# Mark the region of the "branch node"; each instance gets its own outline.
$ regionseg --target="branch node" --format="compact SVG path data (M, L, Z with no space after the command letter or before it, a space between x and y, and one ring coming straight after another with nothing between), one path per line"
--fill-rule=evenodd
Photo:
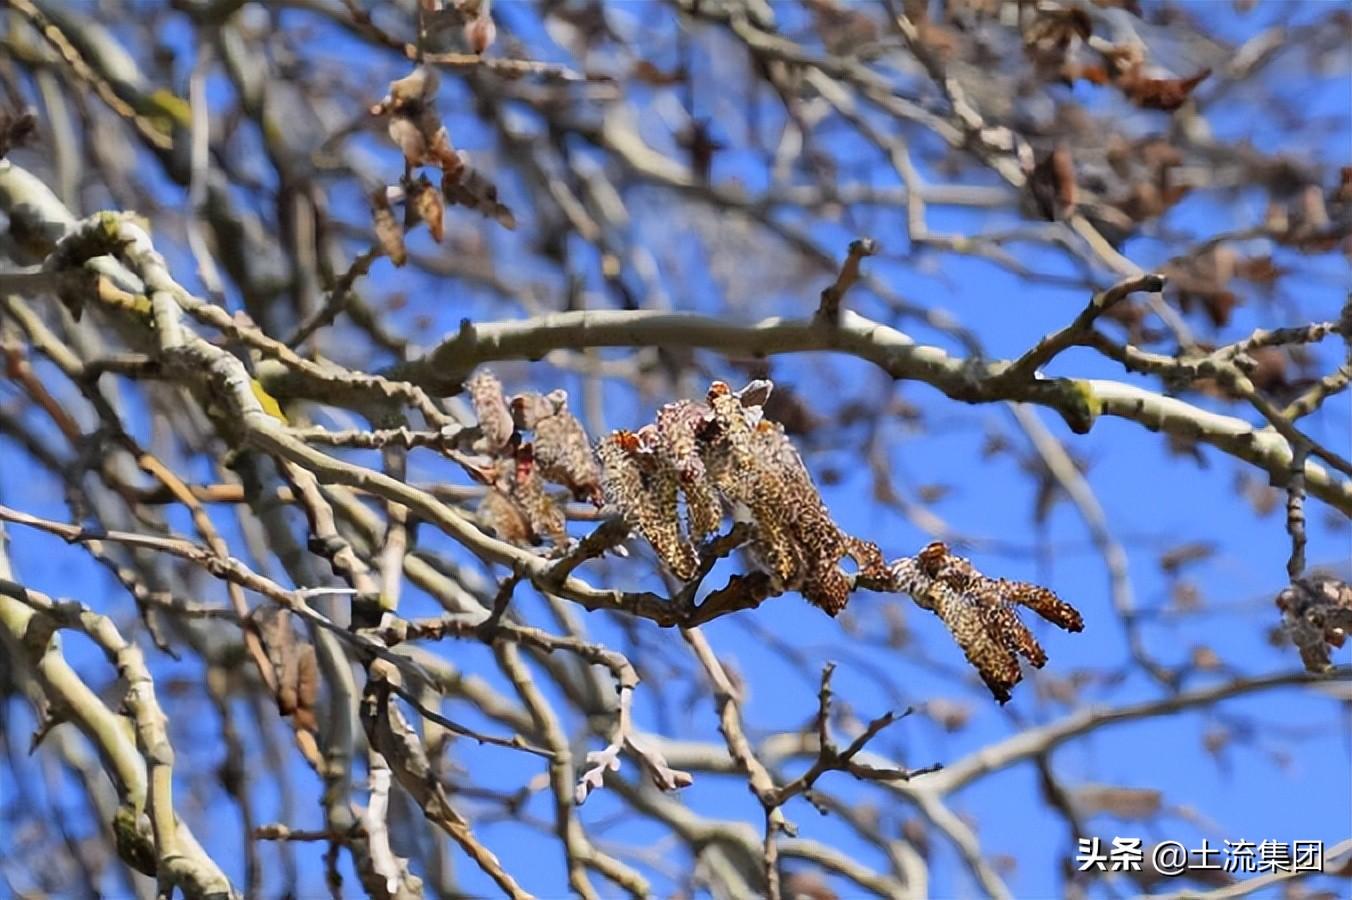
M848 254L834 283L823 290L820 296L820 304L817 314L818 319L835 324L839 321L842 303L845 294L859 279L861 275L860 266L862 259L875 255L878 249L878 243L872 238L860 238L851 242L848 249Z

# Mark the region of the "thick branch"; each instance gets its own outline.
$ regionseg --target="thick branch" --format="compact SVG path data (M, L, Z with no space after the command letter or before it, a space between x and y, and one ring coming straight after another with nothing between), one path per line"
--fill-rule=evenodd
M1269 473L1275 484L1284 483L1290 470L1291 450L1286 440L1271 431L1258 430L1242 419L1207 411L1184 401L1118 381L1104 380L1040 379L1013 381L1006 376L1012 363L955 358L941 348L919 344L902 332L844 309L836 326L817 319L770 318L747 326L699 315L648 311L572 311L525 320L463 325L459 333L416 361L396 367L389 375L443 395L458 392L463 379L480 363L505 359L537 359L559 348L658 346L713 349L725 354L765 356L802 352L839 352L872 362L895 378L925 382L951 398L970 403L1017 401L1041 405L1057 411L1075 432L1086 432L1100 413L1122 418L1173 435L1210 444ZM1344 512L1352 513L1352 481L1337 478L1319 465L1307 462L1306 475L1309 492Z

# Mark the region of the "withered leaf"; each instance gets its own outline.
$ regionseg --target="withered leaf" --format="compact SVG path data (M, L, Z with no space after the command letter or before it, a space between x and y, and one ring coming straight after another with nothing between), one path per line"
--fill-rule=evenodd
M298 728L312 732L317 730L317 709L319 679L315 650L311 644L297 637L290 613L273 607L261 607L252 614L275 676L277 707L282 715L292 717Z
M510 209L499 201L497 187L484 176L469 165L467 155L458 151L451 154L454 164L447 161L443 166L442 192L447 201L477 211L510 230L515 230L516 220Z
M296 700L294 716L297 725L305 730L314 732L318 730L317 712L319 677L315 647L307 643L300 646L295 670Z
M1120 76L1117 81L1118 86L1131 101L1142 108L1169 111L1175 111L1186 102L1195 88L1212 73L1209 68L1204 68L1191 77L1182 79L1163 79L1151 78L1141 75L1139 69L1131 70Z
M797 900L839 900L839 896L819 873L809 871L796 871L786 875L783 881L783 891L785 896L793 897Z
M382 186L371 195L373 215L373 223L380 248L396 267L402 267L407 260L403 227L395 218L389 203L386 189Z
M1146 820L1158 815L1162 808L1162 794L1159 790L1109 785L1084 785L1070 789L1069 794L1074 807L1084 815L1107 814L1123 820Z
M1050 222L1066 218L1073 214L1077 199L1077 190L1074 164L1070 149L1064 145L1058 145L1035 166L1028 180L1028 187L1041 214Z
M24 145L36 134L37 126L36 116L30 110L16 113L0 112L0 159L4 159L11 149Z
M1193 541L1176 546L1161 554L1159 561L1160 568L1169 575L1176 575L1187 565L1205 560L1214 555L1216 548L1213 543L1202 541Z
M441 195L424 175L415 180L407 188L409 200L408 208L412 210L417 219L425 224L434 240L440 243L444 235L443 225L444 209Z
M668 72L661 69L649 60L641 59L636 61L630 71L630 78L648 85L659 87L666 87L682 83L685 79L686 73L681 67Z
M531 542L531 531L529 523L524 512L512 498L497 488L493 488L485 495L478 508L478 515L482 523L493 531L499 539L520 546L528 546Z
M444 167L454 164L454 152L448 134L436 110L434 101L439 85L439 78L434 70L421 65L404 78L391 82L387 96L370 109L373 115L389 115L387 131L391 140L400 148L408 166L433 165Z

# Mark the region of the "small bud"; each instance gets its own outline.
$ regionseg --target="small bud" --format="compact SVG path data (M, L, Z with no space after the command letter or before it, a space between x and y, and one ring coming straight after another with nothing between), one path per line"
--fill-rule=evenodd
M464 27L464 33L466 41L471 52L480 56L494 43L496 36L496 26L487 10L483 10L477 17L467 22Z

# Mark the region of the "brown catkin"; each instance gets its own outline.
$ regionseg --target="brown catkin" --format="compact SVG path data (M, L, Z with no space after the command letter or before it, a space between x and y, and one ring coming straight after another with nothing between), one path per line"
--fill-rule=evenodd
M503 394L502 385L493 373L487 370L480 370L466 384L482 435L482 446L486 451L495 452L506 446L511 439L515 429L511 413Z
M532 530L537 537L548 540L558 548L567 543L566 522L563 510L548 493L533 454L533 447L529 442L518 447L517 460L513 482L512 495L525 513Z
M698 567L698 557L690 543L681 533L678 520L677 480L674 469L651 450L647 439L628 431L620 431L611 434L601 441L598 451L605 473L603 484L606 498L645 538L675 575L683 580L693 577Z
M575 499L599 502L601 497L600 470L583 426L565 407L552 415L540 418L534 422L535 454L543 477L552 482L568 487Z
M806 600L834 616L846 607L857 580L868 587L911 594L919 605L934 612L944 623L994 696L1003 703L1022 677L1019 656L1037 668L1046 664L1047 654L1016 613L1022 605L1065 630L1078 631L1084 626L1080 613L1044 587L986 576L940 542L931 543L914 556L888 564L876 544L847 535L834 521L800 455L779 424L764 418L760 405L769 394L768 381L735 393L723 382L713 382L704 402L680 401L662 406L653 422L636 433L619 430L598 444L605 498L646 538L676 577L688 580L700 571L695 544L718 530L725 503L752 526L747 548L772 594L797 589ZM858 565L854 579L840 565L847 555ZM678 514L679 496L686 498L684 529ZM539 435L550 417L533 420Z
M987 578L966 559L955 555L941 542L932 542L914 557L898 560L889 567L883 587L908 593L921 605L939 616L997 699L1004 702L1022 677L1016 654L1024 656L1033 666L1041 668L1048 661L1045 651L1017 615L1016 607L1022 604L1063 629L1079 632L1084 625L1080 613L1047 589L1022 582Z

